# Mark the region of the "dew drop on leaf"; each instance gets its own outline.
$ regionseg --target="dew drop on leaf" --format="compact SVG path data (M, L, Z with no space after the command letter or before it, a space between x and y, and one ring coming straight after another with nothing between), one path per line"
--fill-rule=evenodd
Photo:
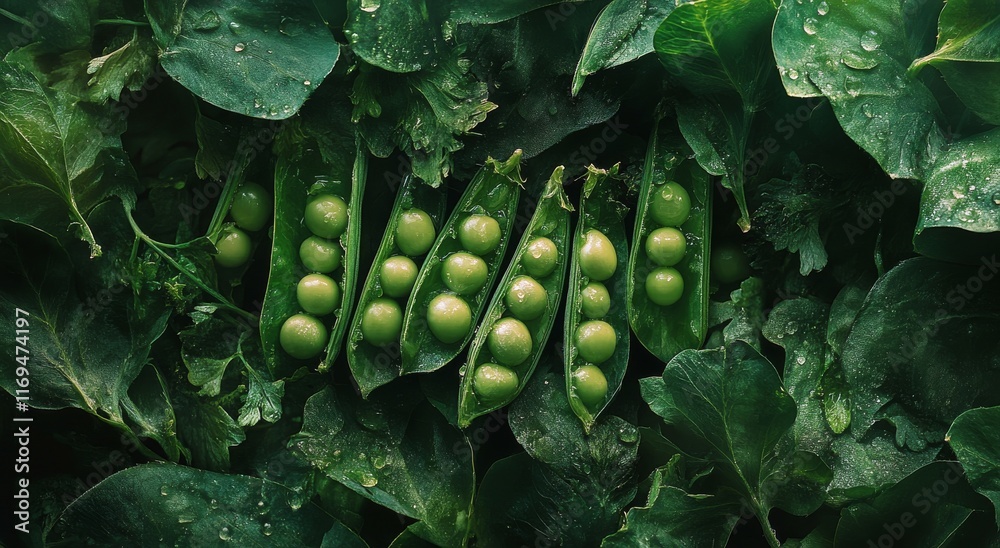
M1000 192L993 194L992 199L994 204L1000 206Z
M240 24L236 22L230 22L228 26L229 30L234 34L238 34L240 33L242 29Z
M163 497L168 495L168 486L164 484L165 485L161 485L160 489L160 493Z
M241 52L245 50L246 46L244 43L237 43L234 47L234 51L237 52Z
M823 1L818 4L817 11L818 15L823 16L829 14L829 4L825 1Z
M868 52L875 51L881 45L882 39L878 32L874 30L868 30L861 37L860 42L861 48Z
M378 482L377 478L370 474L366 474L362 476L360 483L363 487L370 488L376 486Z
M799 77L799 73L796 69L792 68L789 68L787 72L789 79L793 80L797 80Z
M216 30L221 24L221 17L214 11L211 10L207 12L195 23L194 27L195 31L208 32Z
M811 17L804 20L803 29L808 35L815 35L818 30L818 21L814 18Z
M272 527L270 523L265 522L262 527L262 531L265 536L270 536L272 533Z
M227 526L223 526L219 533L219 538L224 541L229 541L232 537L232 535L230 530Z

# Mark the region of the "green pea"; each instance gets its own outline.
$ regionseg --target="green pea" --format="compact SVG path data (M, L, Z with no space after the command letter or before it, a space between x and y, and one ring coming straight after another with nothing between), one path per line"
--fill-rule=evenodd
M376 346L383 346L398 341L402 327L403 317L402 310L397 302L388 298L376 298L371 302L362 315L361 324L362 337L369 343Z
M613 245L606 235L596 229L591 229L584 235L584 242L579 251L579 264L583 275L598 281L608 280L615 272L617 267L617 255Z
M309 274L302 278L297 285L296 291L298 302L304 311L319 316L329 314L336 310L340 303L341 297L340 288L334 280L323 274Z
M525 324L515 318L503 318L495 323L487 338L487 345L495 360L505 366L517 366L524 362L530 355L532 348L532 342L530 333Z
M432 246L436 237L436 230L432 219L425 211L415 208L406 211L401 214L396 228L395 237L396 244L405 255L413 257L424 255Z
M506 306L513 316L526 321L536 319L546 311L548 295L544 287L533 278L528 276L518 276L512 283L504 297Z
M614 354L617 343L616 333L613 327L606 322L598 320L593 320L582 323L577 329L576 336L576 345L580 356L583 360L596 364L606 361Z
M519 381L516 373L505 366L485 362L476 369L473 380L473 389L480 400L486 402L505 401L517 390Z
M530 242L521 258L522 265L527 273L537 278L544 278L551 274L557 266L559 256L557 248L554 242L550 239L546 237L538 237Z
M608 390L608 383L606 377L603 372L599 367L592 365L584 365L577 369L573 374L573 385L575 393L586 406L590 408L596 408L606 397Z
M691 201L687 190L676 182L669 182L654 189L650 206L650 213L653 219L662 226L679 226L687 220L691 210Z
M341 266L342 262L342 251L339 243L314 236L310 236L304 240L299 249L299 253L300 259L305 267L310 271L327 274L333 272Z
M337 239L346 231L349 217L348 206L340 197L330 194L324 194L312 199L306 206L304 217L306 227L316 235L328 239Z
M273 211L273 200L270 193L259 184L247 182L238 189L232 203L230 213L236 224L244 230L255 231L262 229L272 217Z
M600 282L589 282L581 292L580 297L581 306L583 315L589 319L598 319L607 315L610 310L611 304L611 299L608 290L604 284Z
M651 232L647 238L646 243L646 252L650 259L660 266L673 266L680 262L684 257L686 250L686 240L684 234L675 228L671 227L661 227Z
M215 256L215 260L218 265L228 268L233 268L241 266L249 260L252 250L251 239L246 233L239 229L231 226L224 230L216 243L217 252Z
M472 314L469 305L460 297L449 294L440 294L432 299L429 305L427 313L427 323L432 334L442 342L450 344L463 340L472 327Z
M669 306L679 301L683 294L684 288L683 280L679 272L675 269L671 267L661 267L654 270L647 275L645 286L647 295L651 301L660 306Z
M405 256L397 255L387 259L382 265L379 272L379 277L384 294L390 297L401 298L409 294L416 280L419 269L413 260Z
M288 318L281 326L279 336L279 341L284 351L294 358L301 359L307 359L312 358L320 354L326 345L328 335L326 328L320 320L307 314L297 314Z
M485 262L480 257L464 252L450 254L443 262L441 272L442 280L449 289L461 295L470 295L475 293L485 285L488 275L488 269Z
M458 238L464 249L479 255L484 255L494 250L499 245L501 237L501 227L495 218L485 215L471 215L461 223L458 229Z

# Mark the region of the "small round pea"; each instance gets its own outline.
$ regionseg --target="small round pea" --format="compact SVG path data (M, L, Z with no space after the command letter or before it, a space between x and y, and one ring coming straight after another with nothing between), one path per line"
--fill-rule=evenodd
M215 255L215 260L218 265L228 268L233 268L241 266L249 260L252 250L251 239L246 233L235 227L230 226L223 231L215 244L217 251Z
M458 229L458 237L461 244L466 250L479 255L484 255L496 249L500 242L501 236L501 229L498 221L489 215L476 215L468 216L460 225Z
M608 279L615 273L617 266L617 255L613 245L606 235L596 229L591 229L584 236L584 242L579 251L579 262L583 275L597 281L603 281Z
M599 364L609 359L615 352L617 340L614 328L606 322L598 320L584 321L576 330L576 344L580 357L584 360L595 364Z
M388 298L376 298L368 306L362 315L361 324L361 329L364 340L375 346L383 346L398 341L401 332L403 320L403 314L402 310L397 302Z
M463 252L450 254L443 262L441 272L442 280L448 288L461 295L475 294L486 282L488 275L488 269L485 262L478 256Z
M436 237L436 231L433 221L429 215L422 210L414 208L403 212L399 219L395 233L395 243L405 255L413 257L424 255L432 246Z
M558 251L553 241L546 237L537 237L530 242L527 247L521 258L522 265L527 273L537 278L544 278L551 274L557 266L558 258Z
M471 309L465 301L457 296L445 293L437 296L430 302L427 313L428 326L432 334L441 341L445 343L453 343L463 340L469 332L472 326L472 316Z
M480 400L487 403L503 401L509 398L518 388L518 377L515 372L504 366L485 362L476 369L473 379L473 389Z
M342 265L342 251L340 245L336 242L323 239L316 236L310 236L304 240L299 249L299 256L303 264L308 270L326 274L334 271Z
M505 304L513 316L526 321L536 319L543 314L547 306L547 292L543 286L530 276L518 276L513 281L505 296Z
M279 341L284 351L294 358L301 359L308 359L317 356L323 349L327 342L327 329L320 320L307 314L294 314L283 323L279 333Z
M650 211L652 218L662 226L679 226L686 221L690 213L691 203L689 194L682 186L675 182L669 182L654 189Z
M252 182L246 182L238 189L232 203L230 213L236 224L244 230L255 231L262 229L270 220L273 213L273 199L269 191L260 185Z
M590 282L585 286L581 292L581 302L582 312L584 316L590 319L596 319L604 317L609 312L611 305L611 299L608 291L605 285L600 282Z
M531 355L532 341L530 333L525 324L516 319L507 317L500 320L495 323L487 337L487 344L490 351L496 361L503 365L510 366L516 366L522 363Z
M304 311L318 316L322 316L333 312L339 306L341 298L340 288L334 280L323 274L310 274L303 277L297 285L296 292L298 302Z
M654 270L647 275L645 284L645 288L647 295L651 301L660 306L668 306L674 304L682 297L684 289L683 278L677 270L671 267L661 267Z
M347 204L340 197L330 194L325 194L316 197L309 201L306 207L304 217L305 224L314 234L323 238L332 239L338 238L346 231L349 216Z
M594 408L604 401L608 391L608 385L606 377L599 367L592 365L584 365L573 372L573 385L575 393L584 404L590 408Z
M388 297L400 298L409 294L416 280L418 273L418 268L412 259L401 255L389 257L382 265L379 272L379 277L383 291Z
M657 264L663 266L671 266L675 265L683 259L686 251L686 240L684 234L676 228L670 227L661 227L651 232L647 238L645 245L645 249L648 257Z

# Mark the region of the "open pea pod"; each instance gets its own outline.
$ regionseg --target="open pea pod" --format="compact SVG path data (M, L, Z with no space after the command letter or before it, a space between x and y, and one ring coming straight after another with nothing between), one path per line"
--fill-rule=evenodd
M518 201L523 183L519 169L522 153L518 149L510 158L502 162L490 158L469 184L427 255L421 267L405 312L401 338L402 374L434 371L451 361L463 350L472 338L476 322L481 315L500 269L515 221ZM463 232L469 221L476 225ZM463 234L468 236L463 243Z
M628 268L628 317L632 330L643 346L665 363L683 350L699 348L704 342L708 326L709 272L712 186L708 174L694 162L684 161L683 145L671 137L670 124L660 121L650 140L641 185Z
M314 366L320 371L326 371L338 355L348 323L348 315L354 301L361 227L361 206L367 169L366 150L350 131L327 133L322 139L307 128L286 128L278 142L278 154L275 172L275 216L270 271L260 322L260 331L266 358L272 371L285 375L302 366ZM342 223L346 211L346 224L335 237L330 233L317 234L305 221L307 204L327 199L337 207L322 213L341 217ZM307 275L326 280L324 299L329 298L328 312L315 312L315 302L305 302L299 298L301 282ZM333 269L304 264L305 251L300 249L309 237L336 259L318 258L312 253L313 261L328 262ZM306 300L316 300L306 290ZM314 212L314 219L323 217Z
M462 369L462 382L460 387L458 419L460 427L467 427L473 419L502 407L513 401L525 386L537 365L555 322L565 285L567 267L569 263L570 213L573 209L563 189L562 181L564 166L558 166L543 189L535 210L523 234L512 259L493 296L471 346L467 363Z
M366 340L362 325L363 321L378 321L379 307L387 306L386 298L398 304L391 312L399 311L400 321L410 296L394 286L384 287L381 272L390 258L403 261L404 268L419 267L422 261L420 255L414 256L419 250L404 250L397 244L396 235L405 212L422 211L429 217L435 230L439 231L444 222L447 206L447 195L443 188L433 188L413 176L405 178L397 194L385 233L374 259L367 279L358 301L358 306L351 323L347 340L347 355L350 368L362 394L366 398L373 390L399 377L402 359L398 337L392 342Z
M616 165L608 171L589 166L580 201L578 221L572 242L572 256L569 272L568 298L565 315L564 360L567 396L571 407L587 432L619 390L627 368L630 336L627 315L627 273L624 263L628 255L628 243L623 220L628 208L617 199L624 189L616 177L618 169Z

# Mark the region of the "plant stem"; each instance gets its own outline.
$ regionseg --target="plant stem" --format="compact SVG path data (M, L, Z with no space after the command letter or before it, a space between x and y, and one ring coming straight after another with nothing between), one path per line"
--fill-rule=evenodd
M0 8L0 15L31 29L33 31L37 30L35 26L31 22L24 18L4 9Z
M160 247L160 243L148 237L138 226L133 219L130 211L126 211L129 222L136 236L149 246L174 268L198 287L217 301L224 308L242 316L255 324L260 320L255 315L237 306L206 284L174 259Z
M97 21L96 25L120 25L142 27L148 27L151 25L147 22L141 21L135 21L123 19L102 19Z

